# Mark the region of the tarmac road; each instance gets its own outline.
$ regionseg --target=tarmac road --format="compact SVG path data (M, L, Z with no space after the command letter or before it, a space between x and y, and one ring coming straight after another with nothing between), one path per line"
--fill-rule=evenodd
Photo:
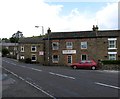
M12 84L8 84L8 86L9 87L5 88L5 82L3 79L3 97L49 97L54 98L71 97L75 98L86 97L85 99L88 97L92 97L92 99L98 97L108 97L108 99L118 99L119 96L118 95L120 88L118 84L118 72L107 72L99 70L80 70L82 69L77 70L73 70L70 68L58 67L42 66L34 64L27 64L18 62L12 59L4 58L2 60L2 64L3 74L7 74L7 76L10 80L11 77L11 80Z

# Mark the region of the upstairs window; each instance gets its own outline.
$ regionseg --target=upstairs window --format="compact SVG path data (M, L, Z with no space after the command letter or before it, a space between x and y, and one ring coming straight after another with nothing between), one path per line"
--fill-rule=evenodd
M58 50L59 48L59 43L57 42L53 42L52 45L52 49L54 50Z
M21 46L21 52L24 52L24 46Z
M81 42L81 49L87 49L87 42Z
M116 46L116 40L118 39L114 38L108 38L108 49L117 49Z
M31 52L36 52L37 49L36 46L31 46Z
M66 48L69 49L73 49L73 43L71 42L66 42Z

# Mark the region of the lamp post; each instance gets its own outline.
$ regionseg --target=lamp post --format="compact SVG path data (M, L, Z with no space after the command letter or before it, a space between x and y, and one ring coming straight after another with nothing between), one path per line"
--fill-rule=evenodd
M41 27L42 29L42 35L44 35L44 27L42 26L34 26L37 28Z
M50 65L50 35L51 31L49 27L47 31L48 35L48 65Z

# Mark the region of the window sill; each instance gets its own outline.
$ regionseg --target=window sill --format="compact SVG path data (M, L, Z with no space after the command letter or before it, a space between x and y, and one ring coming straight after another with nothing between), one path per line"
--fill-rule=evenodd
M86 48L82 48L80 49L87 50L87 48Z
M38 52L36 51L30 51L33 52Z
M58 50L60 49L51 49L54 51Z
M117 48L108 48L108 50L117 50Z
M58 61L53 61L53 63L58 63Z
M31 60L32 62L36 62L36 60Z

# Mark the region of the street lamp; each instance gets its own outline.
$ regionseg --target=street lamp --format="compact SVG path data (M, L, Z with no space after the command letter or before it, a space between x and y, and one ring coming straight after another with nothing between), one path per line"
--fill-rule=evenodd
M50 65L50 35L51 31L49 27L47 31L48 35L48 65Z
M44 35L44 27L42 26L34 26L37 28L41 27L42 29L42 35Z

